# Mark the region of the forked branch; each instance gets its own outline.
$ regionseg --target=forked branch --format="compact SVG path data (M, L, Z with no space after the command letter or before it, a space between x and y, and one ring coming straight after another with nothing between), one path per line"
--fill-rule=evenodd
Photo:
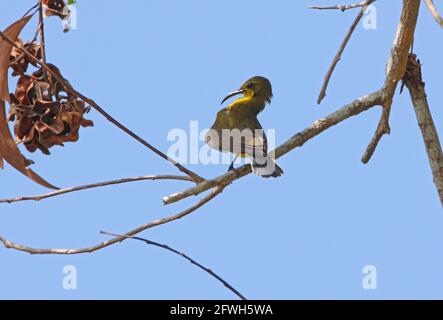
M403 5L400 20L388 62L385 83L382 90L383 101L382 105L383 111L374 135L365 152L362 158L362 163L368 163L372 157L382 137L391 132L389 121L393 98L398 84L405 74L408 55L413 43L414 36L420 5L420 0L403 0ZM330 67L324 81L323 86L318 99L319 104L325 96L327 87L329 83L331 76L352 34L363 15L366 7L375 1L364 1L360 3L343 8L351 8L362 7L362 9L352 25ZM344 6L334 6L332 7L313 7L317 9L321 8L326 9L340 9Z
M148 229L169 223L185 217L203 206L215 198L222 193L225 187L224 185L220 185L207 195L200 200L194 205L186 209L175 215L147 223L124 234L123 237L119 236L115 237L112 239L90 247L75 249L57 249L53 248L45 249L33 248L15 243L3 237L0 237L0 242L7 248L25 252L30 254L49 255L73 255L87 253L91 253L108 247L114 244L122 242L126 240L130 237L134 236Z
M387 73L384 88L383 87L384 95L383 111L375 133L362 158L362 163L368 163L372 157L380 141L383 136L390 133L389 119L394 95L399 82L403 79L408 61L408 57L413 44L415 31L421 0L403 0L403 4L401 16L389 59L387 65Z

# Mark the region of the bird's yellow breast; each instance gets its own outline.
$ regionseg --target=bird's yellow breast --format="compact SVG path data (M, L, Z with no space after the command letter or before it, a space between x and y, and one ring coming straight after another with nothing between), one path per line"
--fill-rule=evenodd
M236 107L237 106L246 104L252 101L252 96L247 96L239 99L238 99L228 106L227 109L229 110Z

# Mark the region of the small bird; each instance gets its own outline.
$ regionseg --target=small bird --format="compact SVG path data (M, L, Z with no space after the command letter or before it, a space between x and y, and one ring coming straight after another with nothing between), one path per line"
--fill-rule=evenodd
M251 165L254 173L259 176L266 178L275 177L280 177L284 172L268 154L268 148L266 136L262 127L257 118L258 114L263 111L266 105L270 103L273 96L271 82L267 79L260 76L255 76L244 83L239 90L232 92L223 99L222 104L232 97L239 95L243 95L227 107L218 112L215 122L206 135L205 140L209 147L222 152L230 152L236 155L234 160L229 167L229 171L234 170L234 162L239 156L243 158L247 157L251 159Z

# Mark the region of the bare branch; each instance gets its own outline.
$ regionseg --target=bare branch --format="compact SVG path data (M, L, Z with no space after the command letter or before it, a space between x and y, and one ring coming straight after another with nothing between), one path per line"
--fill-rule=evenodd
M349 41L357 26L361 20L367 8L367 4L364 5L352 24L341 45L336 55L333 60L331 65L327 72L319 95L317 101L319 105L326 96L326 91L330 81L332 75L338 63L341 59L343 53ZM365 3L371 4L374 0L370 1L365 1Z
M314 122L311 126L296 134L275 150L276 159L281 157L297 147L302 147L305 143L331 127L353 116L355 116L375 106L383 104L383 94L381 90L360 98L345 106L324 118ZM206 191L219 185L224 185L229 184L242 177L251 173L250 165L245 165L235 171L229 172L214 179L203 182L192 188L186 190L163 198L164 205L171 204L191 196L196 196Z
M81 94L71 87L69 92L78 97L87 103L101 114L110 122L139 142L155 153L162 158L166 160L178 168L178 170L186 174L190 177L196 182L201 182L206 180L194 172L186 168L173 159L168 156L155 147L153 146L112 117L112 116L103 109L94 101Z
M389 121L390 113L392 105L392 97L390 101L385 101L383 107L382 114L375 133L366 150L362 157L361 161L366 164L370 161L381 139L385 135L389 135L391 132Z
M101 233L107 235L115 237L119 237L131 239L141 241L149 245L152 245L164 249L182 257L187 260L192 264L196 266L210 275L223 284L227 288L231 291L241 299L243 300L247 300L243 295L225 280L210 269L204 266L184 253L180 252L169 246L165 244L161 244L144 238L136 237L129 237L112 233L101 231Z
M393 97L398 84L405 75L409 52L412 46L420 5L420 0L403 0L403 4L401 16L396 35L388 62L387 67L387 74L384 87L384 99L382 115L375 133L362 158L362 163L368 163L374 153L379 142L384 135L390 133L389 120Z
M362 158L362 163L368 163L373 155L382 137L390 132L389 120L393 97L399 81L402 79L406 70L407 58L413 43L414 34L420 5L420 0L403 0L403 5L401 17L396 36L388 63L387 74L383 91L383 111L375 133ZM333 72L357 25L361 19L368 5L375 1L364 1L357 4L345 6L341 5L326 7L312 7L315 9L348 9L362 7L361 11L354 21L344 40L327 73L319 96L317 101L319 105L326 95L326 91Z
M367 6L376 1L377 0L367 0L359 3L357 3L346 5L325 6L308 6L308 9L325 10L340 10L343 12L347 10L356 8L363 7Z
M63 85L64 89L69 93L85 102L92 107L102 115L110 122L133 138L140 143L162 158L166 160L178 168L182 172L191 177L196 182L201 182L206 180L183 166L146 141L119 122L102 108L93 100L83 95L74 89L66 79L59 73L55 71L45 63L41 61L30 53L22 46L20 46L0 31L0 35L3 39L11 44L22 52L32 61L40 65L52 76Z
M188 176L162 175L149 175L145 176L130 178L125 178L103 182L96 183L73 187L62 189L52 192L45 194L34 196L22 196L14 198L4 199L0 199L0 203L10 203L26 201L41 201L41 200L58 196L79 191L113 185L123 184L140 181L151 180L149 181L162 180L173 180L188 181L193 182L192 178Z
M432 15L438 24L443 28L443 19L439 13L433 2L433 0L425 0L427 6Z
M180 219L190 214L203 206L221 194L226 186L224 185L220 185L207 195L201 199L193 206L175 215L150 222L139 227L124 234L124 237L116 237L112 239L90 247L77 249L56 249L52 248L48 249L43 249L33 248L15 243L5 238L0 236L0 242L4 244L5 248L25 252L30 254L49 255L73 255L94 252L124 241L129 237L134 236L148 229L172 222Z
M426 149L434 181L443 208L443 155L439 137L432 116L427 99L427 96L425 90L425 84L422 79L421 65L415 54L411 54L409 59L407 71L404 80L405 84L409 90L415 111Z

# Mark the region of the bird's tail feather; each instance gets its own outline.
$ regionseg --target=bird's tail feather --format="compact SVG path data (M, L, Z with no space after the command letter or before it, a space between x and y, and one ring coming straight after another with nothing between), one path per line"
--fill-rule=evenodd
M257 175L264 178L268 178L272 177L276 178L282 176L284 173L283 169L271 158L267 157L266 160L258 162L259 161L253 160L251 164L253 172Z

